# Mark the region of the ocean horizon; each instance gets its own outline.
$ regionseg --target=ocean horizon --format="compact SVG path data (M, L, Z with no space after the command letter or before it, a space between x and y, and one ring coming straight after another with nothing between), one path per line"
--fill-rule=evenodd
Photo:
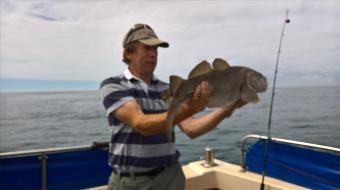
M53 92L65 92L88 91L98 91L101 81L92 81L70 80L55 80L33 79L9 78L0 78L0 93L28 93L32 92L36 93ZM283 85L277 84L277 88L303 88L308 87L312 88L319 87L339 87L340 84L315 85ZM268 89L272 89L272 86L268 86Z
M0 93L16 92L20 93L21 92L54 92L63 91L61 92L68 91L84 91L95 90L99 89L100 83L99 81L86 81L64 80L53 80L33 79L29 79L7 78L0 78Z
M74 90L70 91L19 92L0 92L0 152L62 147L89 145L95 141L110 141L110 132L105 115L105 111L100 101L98 90ZM340 147L340 100L340 86L327 86L315 87L277 87L276 92L273 113L271 131L272 136L336 147ZM185 136L181 131L176 128L176 145L181 154L180 163L187 163L203 156L204 148L208 146L215 149L217 159L238 163L240 158L240 142L245 135L252 134L267 135L267 130L271 92L271 88L260 96L260 101L255 104L249 104L235 112L232 117L224 119L217 128L207 134L192 140Z

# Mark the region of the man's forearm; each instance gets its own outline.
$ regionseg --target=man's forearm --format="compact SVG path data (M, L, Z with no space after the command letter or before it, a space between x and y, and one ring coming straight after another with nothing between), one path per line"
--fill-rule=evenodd
M166 128L166 118L167 114L165 113L161 113L163 114L154 114L142 115L136 122L135 128L141 133L146 136L151 135L159 134L160 133L165 132Z
M182 122L180 125L182 130L191 138L195 138L204 134L210 131L216 127L224 118L232 116L231 115L237 106L235 105L231 107L227 109L228 108L223 108L215 110L208 114L202 116L198 118L191 118Z
M178 109L175 116L174 121L171 123L174 125L176 125L182 121L192 116L193 115L198 112L198 111L191 108L187 105L185 104L181 104Z

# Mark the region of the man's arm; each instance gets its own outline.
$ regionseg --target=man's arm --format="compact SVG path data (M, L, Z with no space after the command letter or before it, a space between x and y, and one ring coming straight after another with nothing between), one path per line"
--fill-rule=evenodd
M158 134L166 131L167 127L166 122L167 112L158 114L144 114L141 108L137 102L133 101L128 101L118 108L112 113L116 118L134 129L140 133L145 136L150 135ZM174 123L175 125L194 114L204 109L207 103L208 97L208 85L206 82L202 82L196 89L195 94L192 99L188 102L184 104L180 105L179 109L174 119Z
M179 126L182 131L188 136L191 138L195 138L204 134L210 131L216 127L224 118L229 117L231 116L235 109L243 106L247 103L239 99L236 103L229 107L217 109L210 113L200 117L199 118L195 118L191 117L181 122L180 122Z
M163 132L165 132L166 128L166 122L165 124L167 113L153 114L144 114L141 108L137 102L133 101L129 101L121 106L116 110L112 113L119 120L136 130L143 135L147 136L148 135L152 135L157 134Z

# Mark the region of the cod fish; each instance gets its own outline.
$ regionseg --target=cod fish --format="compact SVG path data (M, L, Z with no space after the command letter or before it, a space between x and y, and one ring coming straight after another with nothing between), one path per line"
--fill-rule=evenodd
M190 99L193 95L196 88L202 81L208 82L211 89L211 94L207 106L209 108L213 108L230 106L240 99L247 102L257 103L259 100L257 93L266 91L268 84L266 78L261 73L249 68L241 66L230 66L224 59L217 58L213 61L212 66L207 61L203 61L196 66L190 73L187 80L175 75L170 76L170 103L167 117L168 137L170 142L172 140L173 124L173 120L175 117L179 105Z

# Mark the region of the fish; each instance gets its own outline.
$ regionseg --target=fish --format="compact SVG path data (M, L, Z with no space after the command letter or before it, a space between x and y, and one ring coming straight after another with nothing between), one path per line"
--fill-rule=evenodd
M173 121L178 110L179 105L191 99L194 94L196 87L203 81L208 82L211 91L207 106L209 108L226 107L232 105L237 101L241 99L246 102L257 103L259 100L257 93L261 93L267 91L268 83L266 77L259 72L247 67L241 66L230 66L224 59L216 58L213 62L211 67L210 63L205 60L196 65L189 74L187 80L175 75L171 75L169 79L170 82L169 87L169 107L166 120L167 130L167 135L170 142L172 139L173 127Z

